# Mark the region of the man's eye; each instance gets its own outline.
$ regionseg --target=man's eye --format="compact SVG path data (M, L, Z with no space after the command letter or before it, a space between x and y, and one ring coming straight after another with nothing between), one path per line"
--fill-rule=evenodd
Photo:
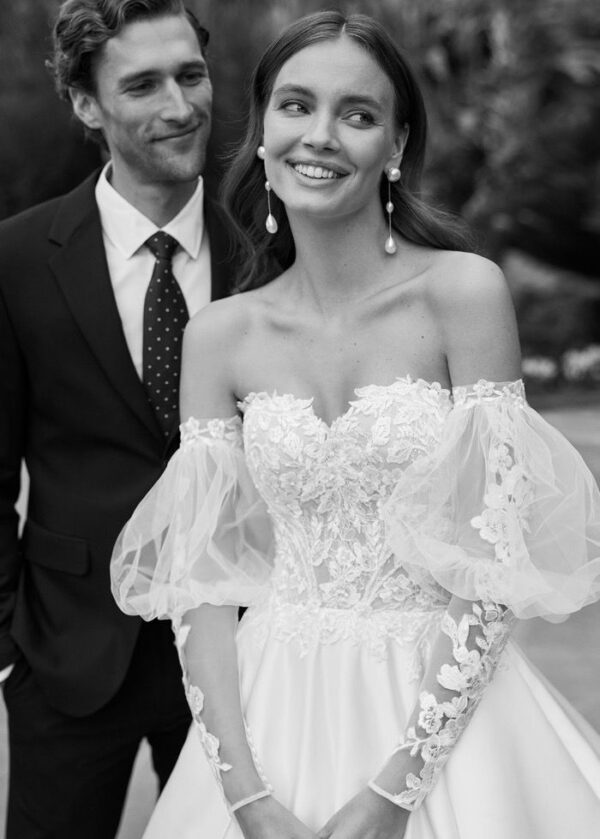
M144 81L135 84L129 87L128 92L129 92L135 95L142 95L151 91L154 86L152 82L148 81Z
M206 74L198 71L186 73L182 78L182 83L192 86L200 83L206 78Z

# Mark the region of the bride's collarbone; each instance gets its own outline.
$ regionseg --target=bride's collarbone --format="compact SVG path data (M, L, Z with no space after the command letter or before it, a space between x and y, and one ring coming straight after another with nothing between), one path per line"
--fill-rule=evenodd
M383 308L381 314L365 315L361 312L352 322L345 322L342 316L330 320L314 317L313 313L293 308L279 296L281 308L271 296L256 294L253 298L248 320L252 325L238 349L236 390L242 399L249 393L284 394L313 401L315 413L324 418L337 417L346 413L349 404L356 399L356 391L371 385L389 386L397 379L408 376L412 379L444 383L447 376L444 351L440 344L440 331L418 294L405 304Z

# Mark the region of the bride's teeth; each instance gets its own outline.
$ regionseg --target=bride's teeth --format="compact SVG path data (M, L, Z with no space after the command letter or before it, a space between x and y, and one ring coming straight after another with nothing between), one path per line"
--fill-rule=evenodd
M339 176L332 170L329 170L319 166L300 164L295 164L293 168L299 173L310 178L321 179L333 179Z

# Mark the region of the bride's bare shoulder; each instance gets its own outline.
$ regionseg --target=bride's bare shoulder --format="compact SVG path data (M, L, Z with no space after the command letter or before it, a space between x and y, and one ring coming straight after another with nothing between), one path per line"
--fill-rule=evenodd
M448 314L465 312L465 308L480 307L486 308L500 304L504 307L511 300L504 274L498 265L486 258L474 253L451 251L439 251L432 261L431 269L427 274L427 290L430 301L442 313Z
M456 374L468 381L481 377L499 380L518 377L519 367L519 345L516 319L510 291L502 270L493 262L476 254L453 252L442 252L435 270L431 272L428 285L432 313L439 335L443 337L444 351Z
M185 343L187 348L201 352L219 351L225 348L230 352L255 328L262 316L267 296L262 288L234 294L229 297L214 301L202 309L188 322L185 332Z

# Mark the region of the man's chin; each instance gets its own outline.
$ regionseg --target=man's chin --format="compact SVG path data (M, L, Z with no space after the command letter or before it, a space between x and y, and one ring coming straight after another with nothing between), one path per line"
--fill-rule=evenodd
M173 159L157 161L153 169L152 174L157 183L171 183L176 184L189 182L197 179L203 172L205 161L205 155L203 154L187 159Z

